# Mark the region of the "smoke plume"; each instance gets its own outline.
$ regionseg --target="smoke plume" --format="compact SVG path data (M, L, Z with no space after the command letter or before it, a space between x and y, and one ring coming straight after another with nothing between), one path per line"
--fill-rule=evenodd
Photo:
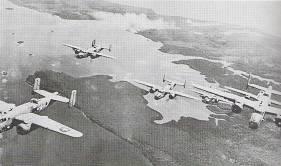
M154 20L148 18L147 15L143 14L128 13L124 14L118 14L103 12L96 12L93 14L95 18L104 20L105 21L109 23L107 24L115 25L124 28L124 29L134 33L145 30L150 29L174 29L176 28L175 24L165 21L162 19L161 18Z

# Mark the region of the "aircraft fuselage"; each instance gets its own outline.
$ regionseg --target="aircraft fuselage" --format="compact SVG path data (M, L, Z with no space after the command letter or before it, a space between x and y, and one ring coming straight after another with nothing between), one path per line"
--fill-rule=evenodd
M97 47L92 47L87 49L86 52L86 53L79 51L75 51L76 56L75 57L79 59L81 59L89 57L92 59L94 59L100 57L100 55L96 54L103 50L103 48L99 47L95 46Z
M6 131L13 128L14 126L20 124L18 123L15 124L14 121L16 117L22 114L32 113L36 113L40 112L46 108L47 108L50 103L51 100L48 98L42 98L40 99L31 99L31 101L20 105L10 110L4 111L1 112L0 119L0 133L4 131Z
M174 87L177 85L173 83L169 83L162 88L163 89L158 89L154 94L154 99L157 100L158 100L165 97L168 93L168 91L174 89Z

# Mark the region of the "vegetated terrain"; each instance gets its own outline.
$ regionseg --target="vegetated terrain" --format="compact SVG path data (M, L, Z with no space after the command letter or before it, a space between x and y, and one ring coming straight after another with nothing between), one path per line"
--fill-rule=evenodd
M180 54L187 56L202 57L208 59L213 59L222 60L233 63L230 67L239 70L258 75L265 78L269 78L281 82L280 72L281 70L281 59L280 55L281 51L280 38L262 33L255 30L243 28L235 26L206 24L205 26L201 26L190 23L190 25L181 27L178 29L168 29L158 30L152 29L139 32L137 33L155 41L163 43L163 45L159 50L166 53L173 54Z
M147 102L143 97L147 92L138 88L127 82L112 82L110 76L95 76L83 78L74 78L65 74L51 71L39 71L27 78L27 82L33 83L35 77L41 77L41 88L50 91L57 91L64 96L69 96L72 89L76 89L78 92L76 108L71 109L62 103L56 103L49 107L42 115L46 115L55 120L83 132L84 136L80 138L71 138L45 129L39 128L26 135L17 135L15 129L5 133L1 143L3 149L2 160L3 165L15 164L40 165L54 164L59 165L123 165L278 165L280 161L280 129L272 122L271 117L257 130L252 130L248 128L249 111L234 115L230 110L223 110L213 106L209 108L218 115L211 116L209 121L201 121L191 118L181 118L178 122L172 121L163 125L154 124L153 120L162 118L160 114L148 107ZM9 95L11 100L18 104L25 102L31 97L30 93L31 88L21 81L9 85ZM217 126L214 119L220 119Z
M116 3L112 3L107 1L101 0L45 0L9 0L12 2L18 5L30 8L37 10L41 12L47 12L60 17L64 19L79 20L93 20L97 19L91 14L94 12L101 11L121 14L130 13L140 14L142 13L146 14L149 18L154 19L158 16L150 9L128 6L124 5L120 5Z
M80 0L9 0L16 4L37 10L41 12L45 12L57 15L64 19L88 20L92 20L96 19L92 13L95 12L100 11L123 14L127 13L144 14L150 19L157 19L161 18L171 23L176 25L177 28L167 29L150 29L137 32L138 34L155 41L163 42L163 46L159 50L163 52L173 54L181 54L187 56L203 57L209 59L218 59L234 63L230 66L235 69L253 73L253 74L272 79L281 82L280 71L281 73L281 53L281 39L278 37L266 34L254 29L245 28L233 25L223 24L212 22L174 16L165 16L156 14L153 10L144 8L122 5L101 0L83 0L83 4Z

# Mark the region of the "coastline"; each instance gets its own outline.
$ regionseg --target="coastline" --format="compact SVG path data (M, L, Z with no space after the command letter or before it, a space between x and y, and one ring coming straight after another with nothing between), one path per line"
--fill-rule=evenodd
M261 128L260 131L250 132L247 126L248 113L244 112L234 118L229 117L232 113L228 112L226 117L225 112L215 107L209 108L219 114L210 117L210 121L202 121L187 117L183 117L177 122L173 121L160 125L153 123L153 119L157 119L161 118L160 114L154 111L147 106L147 102L143 96L146 92L129 83L123 81L117 82L111 82L109 76L95 76L80 78L74 78L66 74L50 71L38 71L26 79L29 83L35 78L41 76L43 89L49 90L53 90L52 84L64 88L57 89L62 95L67 96L73 88L78 90L77 109L83 113L83 116L92 121L88 128L95 131L94 135L98 137L106 131L113 134L106 139L117 139L116 136L122 140L119 144L122 144L120 158L125 159L123 155L127 153L128 149L136 148L131 156L137 156L138 160L134 162L137 166L141 161L140 158L144 157L149 161L151 165L161 165L165 164L178 165L184 165L188 163L195 165L225 164L224 165L237 163L241 164L252 165L274 163L279 161L266 159L255 152L247 153L247 149L257 149L266 146L271 146L270 142L265 143L264 140L272 135L277 142L278 128L274 127L271 131L267 127ZM69 123L77 118L68 118L63 115L66 113L60 113L62 107L55 104L52 108L58 119L66 121ZM92 135L88 133L83 140L95 150L97 147L97 142L104 144L104 140L99 139L87 140ZM83 142L75 141L77 145L64 155L74 155L73 151ZM37 137L42 134L42 129L31 133L30 138ZM53 135L57 136L59 140L64 137L48 131L44 136L47 138ZM274 149L266 149L267 153L272 155L271 159L275 158L277 154L274 153ZM85 133L90 131L81 125L80 130ZM91 162L102 162L104 159L96 159ZM109 144L110 149L117 146L113 144ZM99 154L102 152L94 151L90 154ZM253 137L255 138L255 143L251 144ZM54 157L54 161L59 161L58 157ZM114 155L117 151L113 151L110 155ZM44 141L37 144L45 145ZM258 159L256 155L262 158L263 160ZM55 145L62 142L54 142ZM269 126L270 122L264 125ZM90 158L85 158L87 162ZM77 116L72 114L70 117ZM74 122L71 126L78 123ZM217 127L216 123L220 123Z
M153 121L163 119L159 113L150 108L147 104L148 102L144 96L145 92L129 83L122 81L111 81L111 77L107 76L96 76L77 78L72 77L63 73L59 73L48 71L45 77L50 78L48 85L54 84L58 87L65 87L60 90L64 95L68 95L71 89L77 89L80 94L78 98L79 110L85 112L87 117L91 117L94 123L85 122L85 118L81 117L77 120L77 110L67 110L65 106L54 105L46 115L56 117L70 124L72 122L86 133L88 133L82 141L66 139L53 133L40 129L27 136L23 136L9 137L17 143L11 142L6 147L4 152L6 153L2 159L11 162L21 161L21 155L35 154L36 159L42 157L41 165L45 161L72 163L82 159L86 162L81 165L87 165L87 161L112 165L124 165L128 163L134 165L141 165L145 163L149 165L184 165L187 163L193 165L232 165L236 164L247 165L274 165L280 160L278 155L280 148L280 130L276 127L272 126L271 122L265 122L264 126L258 131L252 131L247 127L248 111L239 115L230 115L235 118L217 116L226 120L219 120L217 127L213 117L208 121L202 121L189 117L182 117L177 121L173 120L167 123L159 125ZM205 63L220 73L220 79L231 72L226 69L221 69L221 64L211 63L207 62L200 62L199 66ZM181 64L187 63L196 70L197 66L193 64L194 60L188 62L182 61L173 62ZM204 72L208 78L208 68L199 67L197 71ZM28 149L34 146L34 142L39 147L46 148L38 150ZM78 154L75 152L81 152L81 147L86 148L85 154ZM102 128L107 128L106 132L95 124L102 123ZM22 152L30 150L34 153L16 153L17 151ZM70 152L73 160L63 152ZM52 90L58 90L53 87L46 87ZM121 140L114 137L114 135L118 135ZM173 112L173 108L166 111ZM266 142L269 138L273 141ZM51 141L53 146L48 146ZM218 112L224 112L221 110L215 110ZM110 156L109 159L102 156ZM119 157L126 161L120 161ZM131 143L134 147L127 145ZM69 91L64 91L66 87ZM269 156L264 156L265 152ZM65 116L74 114L73 116ZM86 128L82 126L86 124ZM12 155L14 151L16 155ZM49 155L50 151L53 155ZM57 156L54 154L62 154Z
M176 25L177 29L155 29L141 30L135 33L156 42L160 42L163 44L159 51L170 54L180 54L184 56L188 56L201 57L212 60L223 60L233 63L229 67L233 70L246 72L279 82L281 82L281 78L279 74L281 70L278 66L278 63L281 59L273 55L269 57L274 57L274 60L267 60L268 50L257 50L254 48L260 43L254 43L255 38L271 42L280 39L257 32L242 27L223 24L218 24L207 21L195 20L178 16L165 16L157 14L150 9L117 4L111 2L103 1L90 3L87 7L83 6L82 8L78 5L71 1L69 3L64 9L69 11L70 17L65 17L61 14L66 13L59 8L64 2L57 2L56 8L46 9L45 5L38 7L38 3L28 2L30 3L24 3L20 0L8 0L16 4L39 11L57 15L63 19L92 20L96 20L95 15L91 14L98 11L123 14L127 13L144 14L146 15L148 19L162 19ZM247 49L242 51L240 56L239 53L240 46L233 45L233 43L241 42L248 37L251 44ZM263 59L264 62L271 63L268 65L260 66L260 62L256 59ZM276 88L281 90L281 86L273 83ZM250 48L256 50L254 53L249 53ZM264 52L263 54L257 56L260 52ZM202 72L202 70L198 69L196 70ZM77 16L77 9L79 14ZM207 75L210 77L211 73ZM266 73L272 73L269 75Z

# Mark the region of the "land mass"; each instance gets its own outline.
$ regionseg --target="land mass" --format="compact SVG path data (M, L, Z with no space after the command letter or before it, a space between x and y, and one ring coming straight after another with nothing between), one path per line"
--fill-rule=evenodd
M141 13L147 14L148 18L155 19L157 16L153 11L149 9L129 6L124 5L120 5L116 3L113 3L102 0L83 0L83 3L81 3L81 0L9 0L12 2L18 5L30 8L41 12L45 12L50 13L54 15L56 15L64 19L79 20L93 20L98 19L93 16L93 12L101 11L106 12L123 14L128 13L143 14Z
M275 126L270 117L259 130L250 130L247 123L249 116L248 111L241 114L233 114L229 111L223 111L216 107L209 108L218 115L212 115L209 121L201 121L191 118L181 118L178 122L172 121L163 125L158 125L152 122L163 117L147 106L147 102L143 97L147 92L138 88L126 81L112 82L110 76L96 76L81 78L74 78L65 74L51 71L39 71L27 78L27 82L33 83L35 77L40 77L42 81L41 88L50 91L57 91L64 96L69 96L72 89L76 89L78 98L76 108L72 109L61 103L56 103L41 114L63 123L84 133L84 137L75 139L41 128L35 130L26 135L17 135L14 129L5 133L1 143L3 150L1 160L4 165L108 165L203 165L276 165L280 162L281 146L279 129ZM31 98L31 88L24 83L20 81L8 86L10 102L18 104ZM216 127L215 119L220 119Z
M224 25L219 25L206 23L201 26L196 23L190 23L189 26L182 26L178 29L164 29L160 30L152 29L137 32L141 35L154 41L163 43L163 46L159 50L165 53L174 54L179 54L192 57L201 57L213 60L223 60L232 63L231 67L234 69L250 73L266 78L272 79L281 83L280 70L281 72L281 57L280 55L281 51L280 38L262 33L254 30L236 26Z
M84 136L80 139L72 139L40 128L25 136L17 135L14 130L6 133L2 142L3 154L1 158L3 165L279 165L281 152L280 131L273 122L272 117L268 117L259 130L252 130L248 129L249 111L238 115L215 107L208 107L215 113L221 113L217 115L212 115L209 121L201 121L191 118L181 118L178 122L172 121L163 125L153 124L154 120L163 118L162 116L147 106L147 102L143 97L147 92L143 91L127 82L112 82L110 76L95 76L83 78L74 78L63 73L58 73L50 71L40 71L29 77L27 81L32 83L35 77L40 77L42 81L42 88L51 91L58 91L63 95L68 96L73 88L78 90L78 100L76 109L70 109L59 103L54 104L43 114L83 132ZM233 62L233 67L268 78L279 80L279 51L280 45L275 37L250 31L243 28L223 25L217 25L202 21L192 20L180 17L169 17L159 16L150 10L114 4L103 1L92 1L70 0L34 0L30 1L24 0L10 0L16 4L40 11L57 15L65 19L96 19L91 13L95 11L103 11L123 14L129 12L139 14L144 13L151 19L163 18L167 21L174 21L180 29L146 30L137 33L155 41L163 42L160 51L172 54L179 53L186 56L195 56L210 59L221 59ZM240 89L245 87L246 79L235 75L220 64L202 60L177 61L173 63L188 65L192 68L199 71L206 76L208 81L218 82L222 85L231 85ZM32 97L30 93L30 87L26 86L23 80L8 85L9 101L18 104L25 102ZM262 86L267 83L257 80ZM216 125L216 119L222 119ZM220 115L224 113L229 116Z
M211 83L215 83L217 82L219 83L221 87L226 86L228 86L247 91L256 94L260 91L258 89L247 87L248 75L242 75L242 76L234 74L233 71L230 70L222 65L221 63L217 62L211 62L207 60L203 59L191 59L189 60L184 60L174 61L173 63L177 64L181 64L188 65L189 67L193 69L201 72L201 74L206 76L206 80ZM259 79L255 78L251 78L251 83L265 87L269 86L267 81L263 81ZM281 91L281 86L278 84L274 84L272 83L273 88L277 90ZM280 98L279 96L279 100L281 100Z
M93 14L95 11L100 11L123 14L127 13L144 14L150 19L159 19L159 18L176 25L177 28L165 29L150 29L137 32L138 34L155 41L163 43L163 45L159 50L165 53L174 54L181 54L185 56L203 57L207 59L215 59L224 60L232 63L231 67L234 69L250 73L266 78L281 82L280 71L281 73L281 53L281 39L277 37L260 32L256 30L233 25L223 24L175 16L165 16L157 14L152 10L144 8L128 6L105 1L87 0L79 4L80 0L9 0L18 5L27 7L38 11L45 12L60 16L62 18L67 19L92 20L96 19ZM221 67L217 66L217 70L221 70ZM201 69L195 69L201 72ZM224 83L219 80L218 83Z

